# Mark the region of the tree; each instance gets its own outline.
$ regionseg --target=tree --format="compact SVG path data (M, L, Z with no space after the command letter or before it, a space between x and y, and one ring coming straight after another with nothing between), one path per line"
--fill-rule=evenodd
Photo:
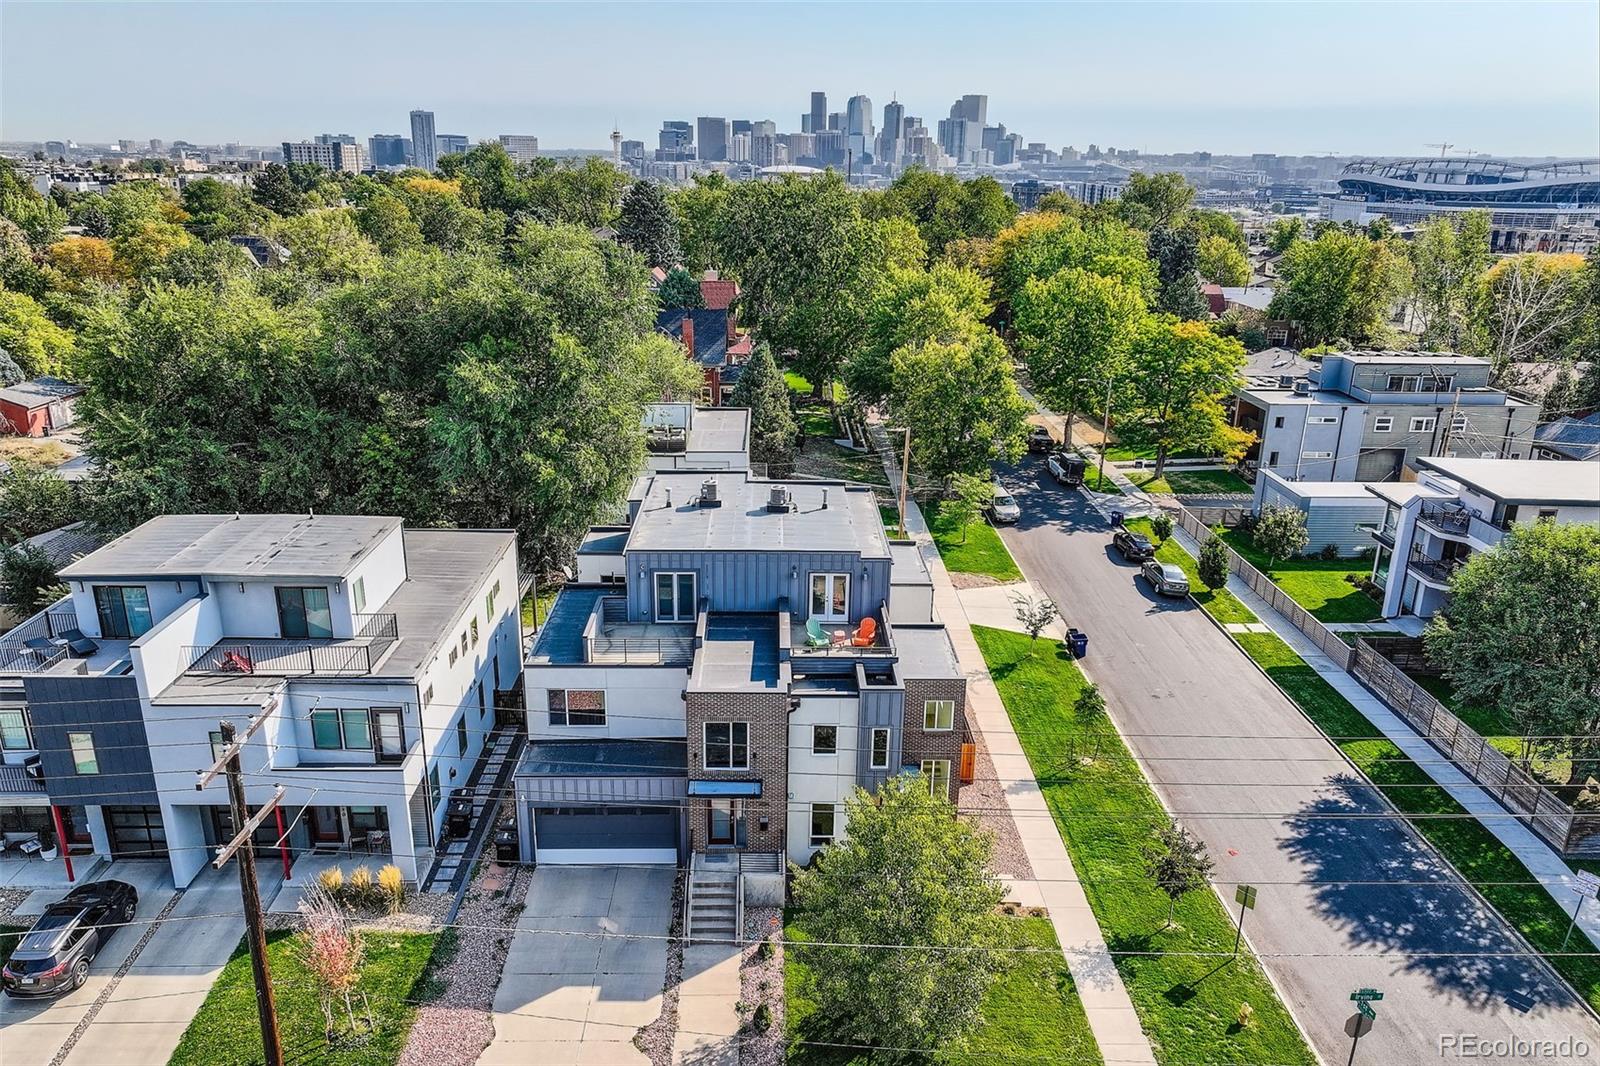
M814 867L795 874L793 895L811 945L788 947L811 968L820 1024L830 1041L886 1048L955 1049L981 1022L984 997L1003 965L1012 934L998 908L1005 890L989 869L993 840L961 818L946 798L931 794L926 776L893 776L872 795L858 787L844 805L849 833L821 853ZM897 951L851 946L885 944L914 945Z
M1298 508L1288 506L1268 505L1262 509L1252 535L1252 543L1274 563L1299 555L1310 542L1305 513Z
M972 338L945 344L934 340L897 350L892 360L892 389L889 406L892 417L911 428L914 465L926 476L943 479L958 473L984 474L993 460L1015 460L1025 448L1029 407L1017 390L1009 355L999 338L987 331Z
M997 299L1012 305L1029 278L1048 278L1063 268L1077 267L1098 275L1115 278L1139 292L1148 302L1154 298L1158 285L1156 270L1148 255L1148 236L1111 217L1097 216L1081 218L1052 213L1025 214L995 238L989 265Z
M1215 863L1208 855L1204 844L1170 818L1157 833L1157 839L1144 848L1145 871L1169 899L1169 911L1165 927L1170 928L1174 923L1176 905L1181 898L1191 892L1205 888Z
M1155 302L1155 309L1185 319L1207 318L1208 310L1200 291L1198 277L1198 232L1190 227L1177 228L1161 225L1151 230L1149 237L1149 252L1156 265L1159 286Z
M668 271L658 291L658 295L661 307L672 309L684 308L689 309L704 307L703 293L698 281L681 267L675 267Z
M1233 391L1246 355L1237 340L1220 337L1201 322L1181 322L1165 317L1147 319L1132 347L1132 372L1125 403L1129 413L1117 423L1123 439L1146 441L1156 447L1155 479L1163 477L1168 459L1175 450L1204 449L1232 460L1240 456L1254 437L1232 426L1222 406L1222 400Z
M296 185L286 167L277 163L268 163L252 181L251 192L252 199L266 209L282 216L299 214L305 207L304 194Z
M1197 269L1205 280L1226 287L1238 287L1248 285L1251 275L1250 264L1244 253L1233 243L1223 237L1208 234L1200 239L1197 254Z
M1305 228L1303 220L1298 216L1275 219L1269 223L1267 229L1267 246L1270 252L1279 255L1287 252L1289 248L1303 237Z
M1304 344L1310 346L1338 340L1358 344L1380 344L1387 332L1386 322L1391 308L1408 286L1409 269L1405 258L1387 241L1374 241L1333 227L1311 241L1296 241L1285 253L1279 269L1285 284L1280 286L1269 309L1270 317L1292 319L1299 327Z
M689 184L672 189L666 196L677 217L682 259L685 269L697 274L722 263L717 241L721 226L721 215L729 198L732 184L723 173L713 172L708 174L696 174Z
M990 177L964 181L953 175L935 173L919 166L912 166L901 173L885 192L878 210L881 215L899 215L913 220L931 255L940 257L949 244L961 239L994 237L1016 217L1017 208L1000 184Z
M189 216L186 226L190 232L203 240L211 241L252 231L263 219L264 211L242 187L226 184L213 178L203 178L185 185L181 195L182 207Z
M1220 211L1208 209L1202 209L1189 212L1189 221L1199 232L1202 247L1207 238L1217 238L1232 246L1242 255L1248 254L1248 243L1243 226L1232 217Z
M4 348L0 348L0 388L7 388L23 381L26 376L20 366Z
M161 221L145 221L135 223L111 240L117 262L123 270L137 280L155 279L167 265L170 258L181 252L198 248L200 242L179 225Z
M1515 525L1495 548L1474 554L1454 576L1447 608L1434 618L1425 634L1428 657L1443 670L1461 700L1505 710L1530 740L1528 748L1549 755L1570 755L1569 784L1576 787L1600 773L1600 580L1600 533L1592 524L1537 522Z
M991 308L988 283L973 270L942 261L929 268L891 266L882 277L867 309L865 337L843 368L843 376L852 397L866 404L886 402L891 390L892 355L899 348L932 340L948 343L980 333Z
M12 460L7 468L0 472L0 541L15 541L53 530L76 520L76 497L72 486L44 464L18 458Z
M1179 225L1193 201L1196 192L1179 173L1171 172L1151 174L1135 171L1130 176L1116 204L1117 214L1131 225L1146 230Z
M1174 524L1171 515L1164 511L1158 511L1151 516L1150 521L1152 531L1159 542L1164 543L1171 537Z
M948 497L941 505L947 517L961 531L962 543L966 542L968 529L981 515L983 507L989 503L993 496L993 481L989 477L962 473L953 476Z
M1052 409L1066 412L1066 443L1071 444L1073 423L1078 411L1094 411L1105 403L1106 384L1126 374L1130 349L1146 313L1141 293L1117 278L1098 275L1082 268L1068 267L1043 280L1029 277L1013 305L1017 338L1034 388Z
M0 600L24 617L36 613L67 594L68 590L60 581L54 564L44 550L32 544L24 543L0 548Z
M80 293L92 285L113 283L121 279L123 275L110 243L103 239L84 236L67 236L48 248L47 258L51 266L61 273L68 291Z
M1047 627L1059 617L1059 609L1053 600L1047 597L1035 597L1018 593L1011 596L1015 617L1030 637L1030 658L1032 655L1038 638Z
M1490 223L1487 211L1470 211L1456 218L1437 218L1425 224L1409 247L1413 266L1416 306L1424 321L1423 343L1430 347L1459 352L1466 344L1482 296L1481 277L1490 260Z
M676 265L682 257L679 239L677 218L658 183L642 180L634 183L623 197L617 227L619 240L641 254L648 266L667 268Z
M633 374L637 377L643 402L696 402L700 396L705 379L700 364L686 358L681 344L661 333L651 333L640 339L632 350Z
M1498 379L1514 386L1515 363L1554 360L1568 345L1586 310L1584 297L1585 261L1581 256L1529 253L1502 258L1483 275L1484 298L1480 301L1481 332Z
M1084 723L1092 722L1104 717L1106 713L1106 702L1103 694L1095 683L1089 683L1082 688L1074 702L1074 713L1079 722Z
M28 378L42 374L59 372L72 355L75 345L74 335L54 323L34 299L24 294L0 289L0 348L5 348Z
M423 243L423 235L404 200L388 191L370 197L356 212L355 219L357 227L386 256L419 248Z
M796 449L797 429L789 403L787 386L767 344L761 343L742 369L732 394L732 405L750 408L750 456L752 463L765 464L769 477L783 477L792 472Z
M1214 590L1224 588L1230 571L1230 562L1227 549L1220 537L1213 535L1202 544L1197 563L1198 575L1207 588Z

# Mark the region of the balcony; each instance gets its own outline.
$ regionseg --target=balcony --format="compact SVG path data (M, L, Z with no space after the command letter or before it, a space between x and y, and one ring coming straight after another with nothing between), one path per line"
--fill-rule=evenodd
M694 625L687 623L630 623L627 619L627 602L622 596L602 596L596 600L583 630L584 662L592 664L634 665L688 665L694 658Z
M815 635L808 631L806 619L791 621L790 640L791 654L796 657L805 656L886 656L894 653L892 632L885 607L853 624L842 622L817 622L826 643L815 643Z
M1468 535L1473 517L1470 511L1460 505L1446 504L1423 504L1419 511L1418 521L1440 535L1455 540L1465 540Z
M66 673L98 675L127 660L129 641L104 638L88 638L83 635L72 601L66 598L29 618L0 638L0 673L20 674Z
M1456 571L1460 569L1466 560L1458 557L1446 558L1430 558L1414 550L1407 561L1408 571L1426 583L1442 587L1447 587Z
M301 676L356 677L370 675L398 638L397 620L394 614L355 615L356 635L350 638L279 638L227 637L209 646L185 646L183 653L188 662L185 673L192 676L250 675L296 677Z

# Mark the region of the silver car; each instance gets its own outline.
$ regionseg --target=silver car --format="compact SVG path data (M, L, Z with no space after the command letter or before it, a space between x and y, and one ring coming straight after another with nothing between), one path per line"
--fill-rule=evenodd
M1142 564L1141 573L1150 584L1153 591L1160 595L1181 597L1187 595L1189 591L1188 581L1182 569L1175 564L1162 562L1155 559L1149 559Z
M1013 524L1020 520L1021 514L1020 508L1011 495L1001 485L995 484L993 495L986 509L991 522L995 524Z

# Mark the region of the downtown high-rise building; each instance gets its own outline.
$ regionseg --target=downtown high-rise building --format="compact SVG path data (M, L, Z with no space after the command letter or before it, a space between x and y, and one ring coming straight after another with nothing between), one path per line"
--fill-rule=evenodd
M699 158L703 161L725 161L729 159L728 150L731 134L731 122L725 117L699 117L696 121L696 137L699 147Z
M810 97L810 109L808 115L804 116L802 123L802 132L815 134L828 129L827 119L828 115L827 106L827 97L825 92L811 92Z
M396 166L404 166L407 158L406 138L399 134L375 134L368 138L368 153L370 161L375 167Z
M349 173L359 173L364 167L363 151L357 144L338 141L327 143L311 142L282 142L283 163L316 164L330 171L341 171Z
M898 164L903 154L905 130L905 121L904 105L893 99L883 110L883 126L879 133L875 150L875 157L880 163Z
M465 154L469 148L469 139L466 135L456 134L437 134L435 140L435 151L438 158L453 154Z
M859 94L848 98L846 112L846 129L849 150L854 161L861 161L871 153L875 146L875 135L871 99L863 94Z
M430 172L436 169L438 157L435 127L435 117L433 112L424 110L412 110L410 114L411 137L413 144L414 166Z
M951 106L948 118L938 122L938 140L943 151L958 163L969 163L981 158L983 150L983 130L986 123L987 109L987 95L969 94L963 96Z
M509 157L516 162L533 162L538 156L538 140L536 136L526 135L501 134L498 139L500 144L504 147Z

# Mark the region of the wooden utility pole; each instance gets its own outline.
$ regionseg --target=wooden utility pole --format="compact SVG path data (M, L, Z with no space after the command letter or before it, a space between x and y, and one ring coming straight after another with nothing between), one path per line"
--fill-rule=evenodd
M1111 413L1113 380L1108 374L1106 398L1103 414L1102 437L1097 477L1097 486L1096 491L1103 491L1105 458L1109 445L1109 421ZM1070 439L1064 442L1069 449L1073 446Z
M243 740L237 740L233 723L223 719L218 726L226 748L210 769L202 774L196 786L200 790L220 773L226 775L232 819L236 832L231 841L219 848L212 867L220 870L231 857L237 856L243 902L266 1066L285 1066L282 1043L277 1023L274 994L271 983L260 897L251 838L255 830L268 815L276 812L284 791L280 785L274 795L254 816L248 815L240 759ZM265 715L253 722L244 739L250 736L264 719Z
M900 488L898 503L900 534L902 538L907 537L906 512L909 477L909 466L911 435L911 430L908 425L903 431L905 435Z

